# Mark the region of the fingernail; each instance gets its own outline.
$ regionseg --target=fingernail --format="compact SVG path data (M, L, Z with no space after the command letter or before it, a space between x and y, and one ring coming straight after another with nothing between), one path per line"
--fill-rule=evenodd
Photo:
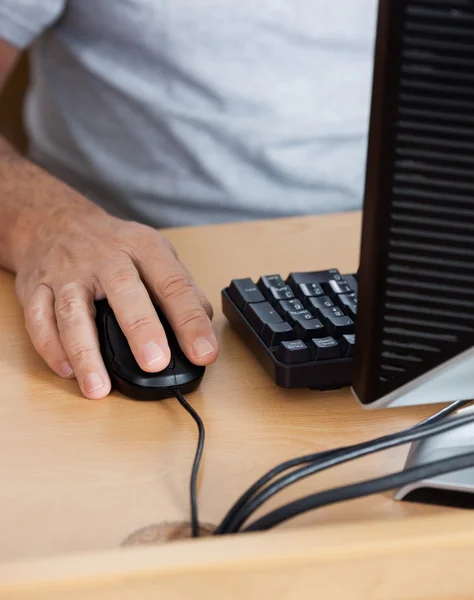
M143 359L147 365L151 365L163 359L165 355L163 350L157 343L153 342L149 342L144 346L143 351Z
M73 374L73 370L69 362L65 361L61 364L60 368L60 372L63 377L68 377L72 375Z
M215 349L212 343L206 338L200 336L193 344L193 352L196 358L201 358L209 354L214 353Z
M97 374L93 373L89 373L85 378L84 382L84 386L87 392L90 393L100 388L104 385L102 378Z

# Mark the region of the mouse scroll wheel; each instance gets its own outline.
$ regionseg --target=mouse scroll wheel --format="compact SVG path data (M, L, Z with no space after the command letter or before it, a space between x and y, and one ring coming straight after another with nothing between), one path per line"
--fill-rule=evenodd
M172 352L171 354L170 363L168 364L167 369L169 369L173 370L175 367L175 358Z

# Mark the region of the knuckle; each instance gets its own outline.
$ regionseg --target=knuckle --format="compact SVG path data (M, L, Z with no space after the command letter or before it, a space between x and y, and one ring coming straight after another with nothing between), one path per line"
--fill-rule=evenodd
M141 223L133 222L129 222L126 226L127 237L129 242L128 247L129 251L132 252L139 251L144 246L148 246L148 244L156 242L158 232L150 227Z
M46 316L46 312L43 306L35 303L28 305L25 309L25 320L28 328L36 328L42 325Z
M126 321L124 325L124 329L128 332L131 333L139 331L150 328L154 323L151 317L147 316L140 316L136 317L133 317Z
M134 234L138 236L148 235L155 230L146 225L137 221L128 221L124 223L124 227L128 234Z
M132 268L118 268L109 278L108 283L113 294L118 295L122 295L126 294L140 284L140 278L138 272Z
M83 310L83 305L79 296L71 289L63 292L63 294L58 296L55 302L55 309L57 320L63 322L75 319Z
M40 285L35 287L31 293L27 294L24 305L24 316L27 329L34 329L43 328L54 316L52 305L52 291L47 287Z
M96 356L96 352L92 348L84 347L73 348L70 352L70 357L73 362L77 363L88 362Z
M50 355L54 349L54 339L50 337L46 337L46 338L39 340L36 344L36 348L39 354L42 356Z
M181 313L178 319L178 327L183 328L191 324L199 326L200 325L207 325L208 321L208 317L202 308L191 308L193 309L186 310Z
M193 287L192 283L189 277L182 273L176 273L166 276L160 286L160 296L165 300L175 299L192 291Z

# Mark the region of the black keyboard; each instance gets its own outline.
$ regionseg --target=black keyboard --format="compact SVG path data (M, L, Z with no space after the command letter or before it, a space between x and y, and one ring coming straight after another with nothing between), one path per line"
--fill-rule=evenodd
M342 388L352 383L352 367L355 344L354 328L357 313L358 287L356 275L341 275L336 268L325 271L291 273L285 281L280 275L261 276L257 283L248 278L234 280L222 292L223 311L229 321L250 347L278 385L287 388L307 387L322 390Z

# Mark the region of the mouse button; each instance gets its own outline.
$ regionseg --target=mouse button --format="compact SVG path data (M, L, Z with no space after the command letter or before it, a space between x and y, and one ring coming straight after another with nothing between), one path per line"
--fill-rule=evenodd
M174 385L175 381L174 371L167 368L157 373L152 373L146 372L140 369L136 362L132 365L128 363L112 360L112 368L115 374L121 379L126 381L135 386L150 387L160 388Z
M107 341L113 356L116 360L128 362L130 360L135 361L128 342L117 321L114 314L111 311L106 318L106 329Z
M173 354L169 364L163 371L150 373L142 370L138 364L130 348L128 341L122 331L113 313L110 313L107 317L107 334L108 344L112 354L112 368L124 378L130 381L137 379L137 377L143 380L149 380L157 377L174 377L173 369L175 364Z
M182 352L177 352L175 356L175 364L174 371L177 378L181 377L194 379L200 377L205 372L205 367L196 365L189 360Z

